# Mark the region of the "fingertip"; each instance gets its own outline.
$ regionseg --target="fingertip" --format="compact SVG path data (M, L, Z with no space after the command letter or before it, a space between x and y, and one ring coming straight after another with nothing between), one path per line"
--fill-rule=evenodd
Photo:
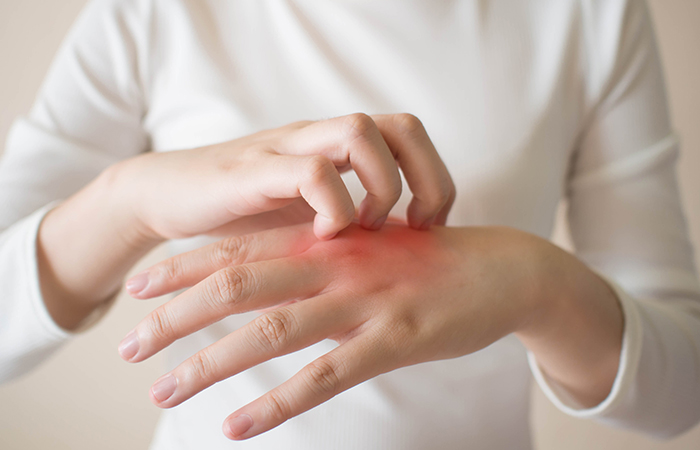
M171 374L166 374L155 382L151 387L149 391L149 396L153 404L162 408L167 408L171 406L165 406L164 403L171 399L177 388L178 384L177 378Z
M118 353L122 359L128 362L136 362L135 358L139 351L140 347L138 336L135 331L130 331L120 343L118 347Z
M412 228L418 230L427 230L434 224L440 211L436 209L428 207L426 203L414 197L408 207L406 212L408 225Z
M236 440L231 431L229 426L228 425L228 421L224 421L222 425L222 431L225 437L230 440Z
M426 219L424 218L417 218L414 216L409 215L408 219L408 223L409 227L414 228L412 229L423 231L427 230L434 224L436 220L436 216L433 216Z
M225 421L222 428L225 436L232 440L238 440L245 439L251 436L244 436L253 426L253 420L249 414L240 414Z
M321 234L316 236L318 239L324 241L331 240L336 237L338 233L334 233L330 234Z
M153 392L153 388L151 387L148 392L149 398L152 404L156 406L160 407L159 401L158 401Z
M433 225L445 226L446 224L447 219L446 215L441 213L437 216L436 217L432 224Z
M378 230L386 223L388 216L388 214L377 219L369 226L365 226L364 228L371 230Z
M371 230L379 230L385 223L388 217L388 212L383 214L374 210L370 204L368 198L365 198L359 208L359 220L360 224L364 229ZM377 214L381 214L378 217Z
M148 271L144 271L134 276L127 280L125 284L125 288L128 294L132 297L142 299L147 297L147 291L149 287L150 283L150 276Z
M428 219L421 224L418 229L421 230L428 230L434 223L436 218L434 217Z
M319 214L317 214L314 220L314 224L313 229L315 236L320 240L329 240L334 238L338 233L341 230L347 226L339 227L333 220Z

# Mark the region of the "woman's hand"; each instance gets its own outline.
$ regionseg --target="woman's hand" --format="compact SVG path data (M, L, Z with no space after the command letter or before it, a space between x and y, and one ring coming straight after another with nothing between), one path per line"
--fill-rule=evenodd
M163 240L206 234L236 234L314 220L314 234L321 239L331 238L353 220L356 210L340 175L343 170L354 169L368 194L359 209L360 222L367 229L379 229L401 193L400 166L414 195L408 210L408 223L415 228L428 228L431 223L444 224L456 192L448 172L419 120L408 114L371 116L355 114L317 122L299 122L232 141L203 148L162 153L149 153L116 164L79 192L47 214L40 227L38 243L39 269L44 300L51 315L60 326L71 330L106 299L114 295L126 273L140 257ZM138 291L146 279L129 285L130 292Z
M368 193L359 208L359 221L366 229L379 229L401 194L400 166L414 195L407 214L409 226L419 229L428 227L434 222L444 224L455 190L448 172L419 120L407 114L374 116L356 114L317 122L299 122L232 141L194 150L147 154L124 163L115 178L125 180L126 200L145 230L156 238L183 238L205 233L222 234L220 229L241 218L279 209L301 198L315 211L314 232L319 239L328 239L350 224L355 214L355 207L339 173L352 167Z
M143 361L177 340L229 315L272 307L246 326L201 351L156 382L151 390L152 401L160 407L174 407L211 385L265 361L301 349L327 338L337 340L339 347L309 364L290 380L232 414L225 422L224 432L231 439L244 439L262 433L363 381L396 368L431 360L452 358L472 353L513 332L540 339L556 337L551 323L561 324L563 291L555 281L573 257L532 235L506 228L457 228L435 227L428 231L418 231L388 223L380 232L368 232L353 224L331 241L316 241L307 225L233 238L167 260L149 269L151 283L138 297L147 298L194 286L146 317L122 342L119 353L130 362ZM588 316L576 313L575 321L586 323ZM593 323L599 323L599 316L589 314ZM596 345L593 337L585 345Z

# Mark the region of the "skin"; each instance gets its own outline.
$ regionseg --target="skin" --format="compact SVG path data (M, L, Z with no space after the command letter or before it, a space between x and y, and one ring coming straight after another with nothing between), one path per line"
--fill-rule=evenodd
M37 253L41 287L47 309L59 326L69 330L77 328L90 313L116 294L128 270L144 255L164 240L202 235L231 235L313 220L313 233L320 240L330 239L351 223L355 214L354 205L339 173L353 168L368 193L358 210L360 223L367 229L379 229L401 194L400 168L414 196L407 212L410 227L426 230L432 223L444 224L454 197L455 189L449 174L420 121L410 114L368 116L361 113L317 122L298 122L224 143L196 149L163 153L148 153L119 163L109 168L87 186L47 214L39 229Z
M299 225L226 240L167 260L144 272L149 281L145 289L130 292L135 298L149 298L192 286L184 292L152 312L124 339L119 352L129 362L141 362L183 337L229 315L260 309L264 312L246 326L197 353L154 383L149 395L154 403L163 408L174 407L215 383L275 357L296 351L326 338L337 341L340 346L312 362L285 383L231 414L224 422L223 432L229 439L247 439L271 429L369 378L409 365L470 354L513 332L536 357L542 369L585 406L594 406L607 397L618 369L623 324L621 311L612 289L576 258L544 240L521 231L500 227L433 227L427 232L392 223L373 233L353 224L329 241L316 240L309 225Z
M608 393L616 373L621 344L622 318L616 298L608 286L576 258L533 236L505 228L442 228L454 198L454 185L419 120L409 115L373 116L358 114L319 122L301 122L205 148L139 156L113 166L46 216L40 228L37 244L41 288L48 311L60 326L72 330L118 290L126 273L138 259L163 240L206 234L228 235L273 228L262 233L230 238L215 246L169 260L126 282L127 291L142 299L194 286L143 321L119 347L124 359L142 361L177 339L228 315L245 311L267 309L259 319L192 358L155 384L151 391L153 401L164 408L176 405L217 381L280 354L296 350L328 337L342 345L275 390L233 414L224 424L224 433L231 439L244 439L262 433L373 376L411 364L469 354L512 332L535 354L543 370L585 405L597 405ZM415 197L407 210L408 226L381 226L400 193L399 167L403 172ZM350 225L355 211L339 173L351 168L357 172L368 194L359 209L359 225ZM165 398L164 380L176 386L175 393ZM217 352L241 354L235 361ZM314 223L286 227L310 220Z

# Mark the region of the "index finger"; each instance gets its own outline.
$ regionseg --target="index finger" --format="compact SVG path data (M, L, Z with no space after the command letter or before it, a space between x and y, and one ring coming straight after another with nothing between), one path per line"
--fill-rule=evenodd
M350 165L356 173L367 193L359 209L360 224L365 228L376 229L381 227L391 209L401 195L402 183L395 159L376 124L371 117L365 114L353 114L347 116L316 122L298 130L280 141L275 149L283 154L304 155L321 155L327 157L338 167Z

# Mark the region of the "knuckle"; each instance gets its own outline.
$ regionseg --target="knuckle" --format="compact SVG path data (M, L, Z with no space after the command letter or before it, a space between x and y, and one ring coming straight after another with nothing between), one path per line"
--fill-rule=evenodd
M422 332L421 321L414 312L405 312L395 313L392 317L385 321L382 329L382 340L387 351L396 356L399 356L412 351L413 343L419 341Z
M448 179L442 178L425 193L423 200L428 204L433 205L437 208L441 207L449 201L453 191L453 187L451 181Z
M246 268L242 267L226 268L219 271L212 276L212 281L209 285L211 290L206 297L214 306L220 306L227 309L239 302L242 298L248 284L248 272Z
M176 256L167 261L166 261L157 267L158 275L161 279L168 280L175 280L182 276L185 273L181 259L181 258Z
M251 239L250 236L244 235L226 239L217 244L215 248L215 259L221 266L227 266L239 264L246 259L249 252L250 243Z
M403 188L401 180L397 174L397 180L386 180L376 192L368 192L368 195L374 197L377 205L386 208L387 214L393 206L397 203L401 196Z
M190 374L196 379L205 380L212 380L216 379L216 375L218 372L215 360L205 350L201 350L193 355L190 360L189 367Z
M315 184L322 183L330 177L336 169L334 165L330 159L322 155L314 155L309 157L308 161L306 164L306 171L308 179Z
M340 370L337 364L328 358L320 358L308 365L306 371L310 387L319 394L330 397L334 396L339 392L341 383Z
M346 224L350 224L353 220L355 216L355 208L354 204L350 202L346 206L340 213L337 218L340 222Z
M387 195L386 195L392 206L400 199L402 192L403 187L400 178L396 181L392 182L388 189Z
M171 339L176 335L175 330L176 328L171 317L165 308L161 307L153 311L148 322L148 328L152 336L160 341L164 340L167 341Z
M281 423L287 420L291 416L292 410L288 401L281 396L276 390L273 390L268 393L265 404L263 417L269 417L276 423Z
M394 116L393 121L397 131L402 134L413 135L417 133L424 133L425 131L424 125L420 119L414 115L409 113L402 113Z
M282 309L277 309L269 312L255 319L253 323L255 334L264 348L279 351L283 349L293 338L294 320L288 310Z
M358 139L364 138L366 137L377 129L375 122L369 115L362 113L355 113L345 117L342 125L343 127L343 132L350 143Z

